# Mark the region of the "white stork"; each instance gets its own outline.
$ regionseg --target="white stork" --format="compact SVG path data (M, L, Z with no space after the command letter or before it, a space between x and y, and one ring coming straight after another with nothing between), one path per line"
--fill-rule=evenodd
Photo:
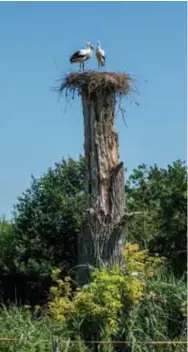
M105 61L106 57L105 56L105 51L100 47L100 43L98 40L96 52L96 57L98 61L98 68L99 70L100 66L105 66Z
M90 42L87 42L87 49L82 49L80 50L75 52L70 58L70 62L73 63L80 63L80 72L82 68L83 72L84 70L84 62L91 58L93 49L94 49Z

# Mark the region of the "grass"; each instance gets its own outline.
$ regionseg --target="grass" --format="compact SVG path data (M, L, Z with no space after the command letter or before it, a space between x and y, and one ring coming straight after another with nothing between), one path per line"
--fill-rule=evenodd
M15 306L8 309L4 306L3 306L0 313L0 338L17 339L21 341L10 341L0 342L0 351L5 352L43 352L41 351L51 352L51 333L49 328L47 324L42 319L34 319L31 314L29 310L23 308L19 308ZM42 342L45 340L47 342Z
M139 341L184 341L187 339L186 334L186 321L185 314L186 310L184 306L186 299L186 284L184 280L177 280L172 274L158 273L159 274L151 279L146 290L144 297L140 305L133 313L131 319L131 323L127 331L122 331L122 335L117 337L118 340L128 340L132 342L131 347L126 345L120 345L115 348L112 344L107 345L99 351L108 352L116 351L121 352L183 352L187 350L187 346L182 344L156 345L140 344ZM0 341L0 352L52 352L52 333L54 328L53 322L48 319L44 312L38 317L30 312L29 307L20 307L13 306L8 308L3 305L0 311L0 338L16 338L20 341L15 342L11 341ZM84 345L78 333L78 329L79 321L75 323L75 331L68 331L64 326L55 326L58 330L58 334L61 340L67 340L67 342L61 342L60 346L60 351L69 352L90 352L91 350ZM81 340L76 344L71 343L72 339ZM126 325L122 318L121 323Z
M148 285L147 292L137 313L132 320L132 328L129 334L129 338L133 337L133 341L176 341L187 341L186 320L183 313L183 305L186 300L186 285L184 281L175 279L173 275L166 276L163 272L156 277L154 277ZM182 352L187 351L187 346L184 344L170 344L150 346L137 344L132 350L146 352L152 351L159 352L172 352L170 351Z

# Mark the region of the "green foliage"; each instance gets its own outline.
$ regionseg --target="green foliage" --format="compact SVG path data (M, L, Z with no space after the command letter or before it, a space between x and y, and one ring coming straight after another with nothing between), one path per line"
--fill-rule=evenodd
M52 334L54 334L54 328L53 321L49 319L42 310L37 307L31 311L29 306L24 306L21 308L14 306L7 308L3 305L0 310L0 352L52 352ZM78 337L79 342L76 344L71 344L71 332L63 328L59 329L60 345L60 352L89 352L84 345L83 341ZM15 339L19 341L9 340L7 339ZM6 341L2 341L2 339L6 338Z
M166 257L171 265L175 273L181 276L186 269L186 244L187 222L187 172L185 163L179 161L175 161L172 166L168 165L167 169L159 168L155 165L149 168L144 164L139 166L130 177L126 185L126 193L127 205L130 210L142 211L144 213L138 216L136 220L131 223L128 234L129 240L133 240L145 247L148 247L152 253L156 252Z
M9 223L4 218L0 222L0 295L5 302L7 298L18 303L28 301L31 305L43 303L47 304L47 311L36 308L34 312L27 307L18 308L14 307L0 309L0 337L26 337L30 340L26 343L0 342L0 350L4 352L14 351L27 352L51 351L50 334L54 329L65 342L61 342L61 350L68 352L83 352L98 351L90 344L85 344L82 340L101 339L110 340L131 340L131 345L120 345L116 347L112 344L101 347L100 352L151 352L181 352L185 351L185 345L166 345L152 346L139 344L139 340L186 340L186 318L187 308L185 279L181 277L186 269L186 228L187 194L187 174L185 164L178 160L166 169L141 165L131 175L126 186L126 196L127 206L130 210L144 211L130 224L127 241L138 244L128 245L124 252L127 262L125 271L117 266L110 271L106 269L95 269L90 284L76 290L68 275L68 270L75 265L77 257L77 234L82 229L84 202L84 161L81 157L78 163L71 159L55 165L55 169L50 169L37 181L33 176L30 188L20 197L16 206L13 222ZM48 303L47 296L53 278L54 284L51 288ZM79 340L78 344L70 344L73 339ZM157 267L162 261L164 266L159 270ZM49 276L54 269L54 277ZM47 339L46 346L42 341ZM138 250L138 245L143 250Z
M53 268L60 267L64 269L65 273L74 266L77 260L77 234L81 230L83 218L84 198L84 160L80 157L79 161L75 161L71 159L63 160L55 165L54 169L49 169L39 180L32 177L32 181L30 186L22 195L18 200L15 210L13 224L9 224L4 221L1 226L0 231L1 256L0 261L0 293L4 301L8 299L15 302L15 299L22 302L28 300L33 304L45 302L49 287L51 283L50 274Z
M187 341L185 310L185 305L187 293L186 284L182 279L180 280L174 277L173 273L163 271L158 271L148 282L145 293L137 314L133 316L131 328L131 335L133 336L133 340L137 341ZM170 344L168 345L159 345L154 347L154 351L158 352L165 351L171 352L176 351L186 351L186 345L176 345ZM140 351L145 352L150 351L151 346L138 345L135 351Z
M54 284L51 288L48 304L46 311L37 306L33 309L27 305L21 308L13 307L7 308L3 306L0 310L0 338L19 338L18 342L8 341L0 342L0 351L5 352L51 352L51 336L52 332L60 337L60 352L92 352L96 351L105 352L186 352L186 345L146 345L139 341L186 341L186 282L176 279L173 274L164 270L162 258L150 256L147 250L139 250L138 244L127 244L124 253L127 263L126 271L117 266L110 270L106 268L94 270L90 284L73 291L70 277L61 279L61 270L54 270L52 277ZM86 340L106 340L110 343L94 345L83 341ZM130 341L130 344L113 345L113 340L124 341ZM72 339L79 342L71 343Z
M29 189L24 192L15 208L14 230L17 237L17 250L18 248L17 266L20 270L27 271L34 271L40 273L40 275L48 275L51 269L57 265L65 268L69 268L75 264L77 251L76 244L76 237L81 228L82 223L83 203L83 161L81 158L79 162L69 159L68 161L62 160L62 162L55 165L55 170L50 169L38 180L32 177L32 183Z
M0 271L1 275L3 274L10 273L13 267L13 259L15 251L14 232L13 233L12 223L8 222L5 218L1 218L3 219L0 219L0 248L1 252L0 257Z
M147 281L153 276L157 266L162 263L162 259L149 256L147 250L139 251L138 245L132 244L127 244L123 253L127 264L125 272L119 265L110 270L106 268L100 269L95 269L91 277L91 283L82 288L78 288L74 293L71 288L70 279L66 277L64 281L59 278L59 271L54 271L53 275L56 285L51 287L50 293L51 293L48 305L48 312L54 322L63 324L68 330L73 331L74 324L75 320L79 320L79 330L74 331L76 335L81 334L85 340L98 340L111 339L117 335L123 335L125 330L127 335L131 326L133 312L137 311L143 299L147 285Z
M18 341L0 341L0 351L3 352L51 352L51 341L50 330L45 321L42 317L38 319L33 318L31 313L29 309L25 308L18 308L14 306L7 309L4 305L0 311L0 338L14 339L18 339Z

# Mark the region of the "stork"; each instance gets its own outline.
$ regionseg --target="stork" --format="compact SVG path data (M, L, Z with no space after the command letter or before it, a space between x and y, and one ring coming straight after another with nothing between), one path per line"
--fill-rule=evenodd
M99 70L100 66L105 66L105 61L106 57L105 56L105 51L100 47L100 43L98 40L96 52L96 57L98 61L98 68Z
M84 65L85 61L86 61L91 58L93 50L94 49L90 42L87 42L87 49L82 49L78 51L75 52L70 58L70 62L73 63L80 63L80 70L84 71Z

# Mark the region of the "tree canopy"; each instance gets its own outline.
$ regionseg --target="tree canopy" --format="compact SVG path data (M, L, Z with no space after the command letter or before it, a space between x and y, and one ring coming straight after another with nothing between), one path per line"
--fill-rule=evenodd
M157 252L166 257L168 261L172 266L175 273L181 275L186 268L186 252L187 214L187 170L184 162L177 160L172 165L168 165L167 168L160 168L155 165L149 167L143 164L133 171L126 185L127 206L132 210L139 210L143 212L130 226L128 235L129 239L133 239L144 246L149 247L151 252Z

